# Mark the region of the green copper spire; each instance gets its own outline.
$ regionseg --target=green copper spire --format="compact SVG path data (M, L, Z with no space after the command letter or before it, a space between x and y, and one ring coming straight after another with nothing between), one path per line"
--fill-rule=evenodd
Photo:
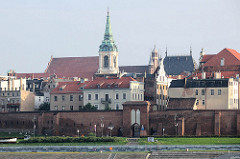
M112 38L112 34L110 20L109 12L108 10L107 15L106 28L105 29L104 40L114 40Z
M117 47L114 42L112 34L110 20L109 11L107 11L107 16L106 25L104 37L104 41L103 39L101 46L100 44L100 50L98 51L117 51Z

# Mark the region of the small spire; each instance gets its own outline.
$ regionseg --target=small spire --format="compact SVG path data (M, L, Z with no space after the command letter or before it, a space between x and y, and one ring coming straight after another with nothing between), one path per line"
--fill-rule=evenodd
M109 7L107 7L107 16L109 16Z
M190 56L192 56L192 47L190 45Z
M167 45L166 47L166 51L165 52L167 58Z
M155 43L154 47L153 52L157 52L156 45Z

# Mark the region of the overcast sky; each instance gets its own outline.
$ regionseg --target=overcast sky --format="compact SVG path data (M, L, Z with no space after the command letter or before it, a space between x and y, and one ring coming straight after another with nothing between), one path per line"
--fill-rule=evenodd
M56 57L98 56L99 45L103 39L105 28L107 7L109 7L113 36L119 52L119 65L148 65L149 57L155 43L163 57L167 45L169 55L185 55L189 54L189 49L192 45L194 59L198 62L200 49L204 48L205 52L213 54L220 52L223 48L231 48L240 52L240 0L0 0L0 46L1 60L0 75L6 75L7 71L12 69L18 72L43 72L46 68L51 56Z

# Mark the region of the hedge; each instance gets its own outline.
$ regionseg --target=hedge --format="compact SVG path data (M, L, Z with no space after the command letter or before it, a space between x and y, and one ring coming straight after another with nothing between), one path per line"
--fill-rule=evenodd
M54 136L50 137L33 137L27 140L23 140L19 142L22 143L78 143L95 142L118 142L123 140L123 139L116 137L97 137L93 136L87 137L65 137Z

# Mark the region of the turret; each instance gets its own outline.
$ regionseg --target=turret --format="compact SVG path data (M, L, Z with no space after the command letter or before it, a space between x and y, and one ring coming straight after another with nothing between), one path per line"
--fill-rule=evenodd
M154 48L150 56L149 67L149 73L152 74L154 73L158 66L159 56L158 58L158 53L156 47L156 45L154 45Z

